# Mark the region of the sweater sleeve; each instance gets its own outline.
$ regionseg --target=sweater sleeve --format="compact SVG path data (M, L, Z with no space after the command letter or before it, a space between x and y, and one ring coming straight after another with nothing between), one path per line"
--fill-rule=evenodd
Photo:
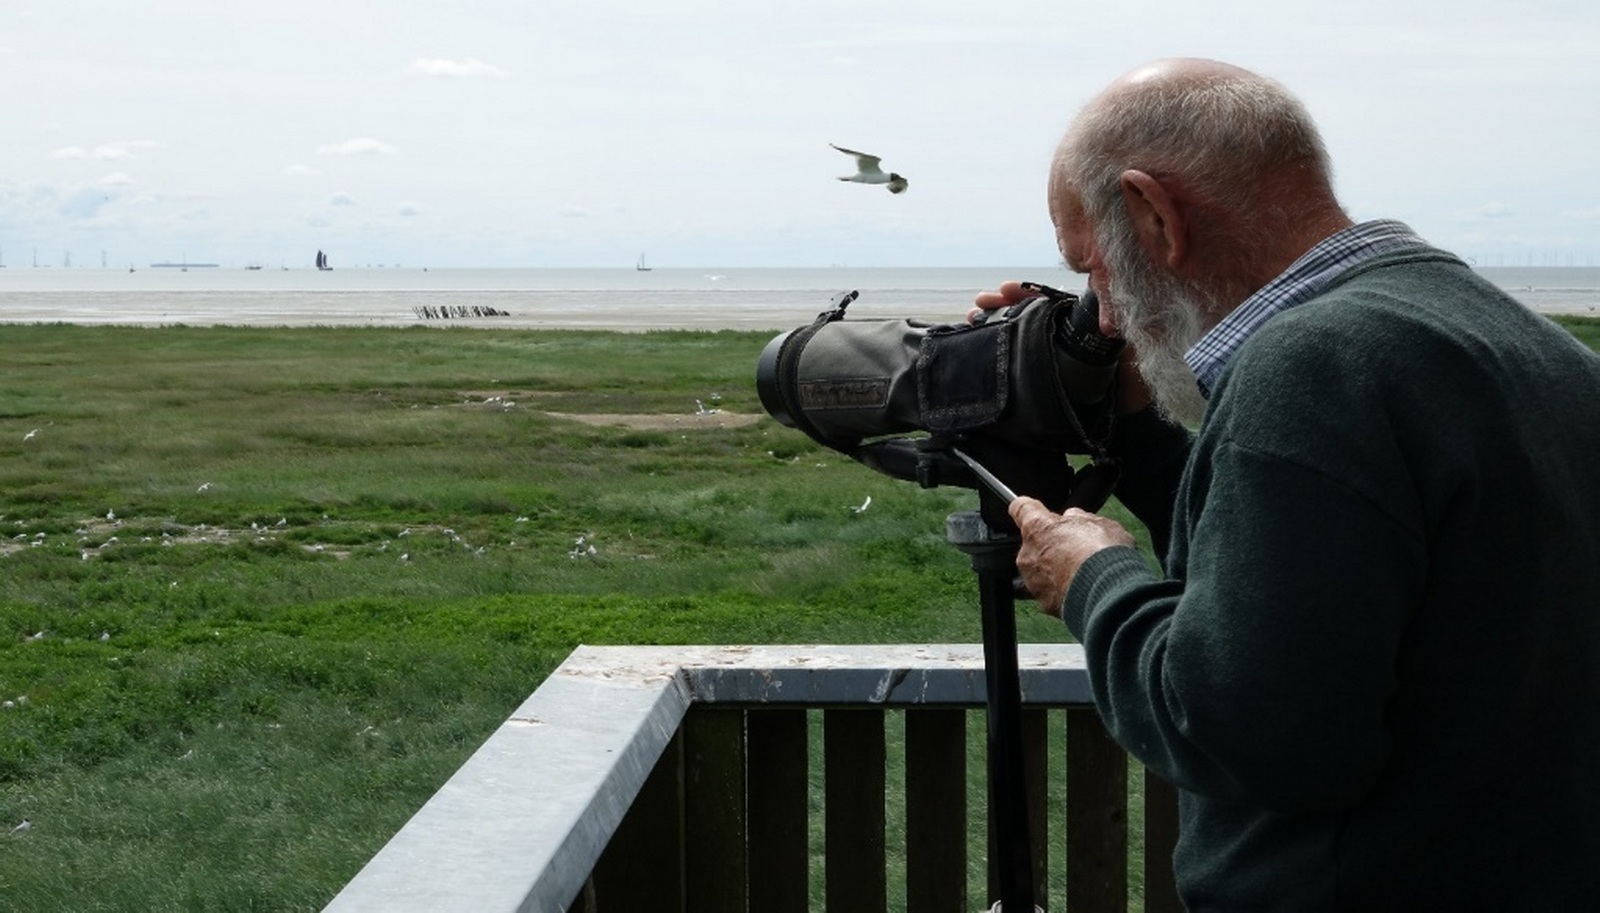
M1173 506L1180 479L1192 444L1192 437L1189 430L1162 417L1152 407L1120 418L1109 448L1121 465L1121 473L1115 491L1116 497L1149 531L1156 555L1164 559L1170 539Z
M1067 594L1062 614L1085 648L1097 705L1119 742L1158 773L1186 789L1286 812L1337 809L1368 788L1390 750L1383 713L1393 690L1399 637L1426 581L1417 578L1422 545L1383 509L1320 470L1228 443L1216 447L1201 481L1210 488L1186 521L1191 530L1181 579L1161 580L1129 549L1105 549L1083 566Z

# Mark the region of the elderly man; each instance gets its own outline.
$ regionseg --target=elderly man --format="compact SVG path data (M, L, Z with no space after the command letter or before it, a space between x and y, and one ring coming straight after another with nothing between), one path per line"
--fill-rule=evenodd
M1017 565L1046 612L1059 613L1085 647L1098 710L1122 746L1181 790L1182 829L1174 866L1190 910L1543 910L1600 908L1600 358L1393 220L1353 224L1334 197L1325 147L1303 106L1274 81L1218 61L1172 60L1147 65L1117 80L1081 112L1062 141L1050 175L1049 204L1062 254L1102 300L1102 327L1129 340L1119 444L1127 465L1117 496L1150 527L1164 555L1165 575L1155 573L1117 522L1074 509L1061 516L1024 497L1011 510L1024 538ZM1013 284L979 297L979 307L998 307L1025 294Z

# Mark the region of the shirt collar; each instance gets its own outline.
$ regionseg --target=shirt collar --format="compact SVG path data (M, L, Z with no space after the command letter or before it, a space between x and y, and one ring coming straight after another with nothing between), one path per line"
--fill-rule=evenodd
M1395 220L1374 220L1347 227L1316 244L1279 275L1244 301L1203 337L1186 353L1185 360L1195 375L1202 394L1208 396L1228 363L1248 338L1274 316L1315 297L1352 269L1379 255L1403 248L1425 247L1426 243L1405 224Z

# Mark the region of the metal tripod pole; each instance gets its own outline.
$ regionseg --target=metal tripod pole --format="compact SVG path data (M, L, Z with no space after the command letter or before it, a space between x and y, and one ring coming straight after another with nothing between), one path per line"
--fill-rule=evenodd
M1021 723L1021 704L1013 582L1020 539L1014 535L996 534L978 511L962 511L947 517L947 540L968 556L978 579L984 643L988 733L987 761L993 850L1000 896L992 910L1007 913L1032 913L1035 909L1034 888Z

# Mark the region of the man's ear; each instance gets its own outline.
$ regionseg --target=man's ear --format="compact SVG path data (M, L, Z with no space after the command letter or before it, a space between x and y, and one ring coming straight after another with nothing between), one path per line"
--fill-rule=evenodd
M1120 182L1123 198L1139 241L1154 261L1174 271L1181 267L1188 254L1187 226L1184 220L1182 208L1172 192L1156 178L1146 172L1131 169L1121 173Z

